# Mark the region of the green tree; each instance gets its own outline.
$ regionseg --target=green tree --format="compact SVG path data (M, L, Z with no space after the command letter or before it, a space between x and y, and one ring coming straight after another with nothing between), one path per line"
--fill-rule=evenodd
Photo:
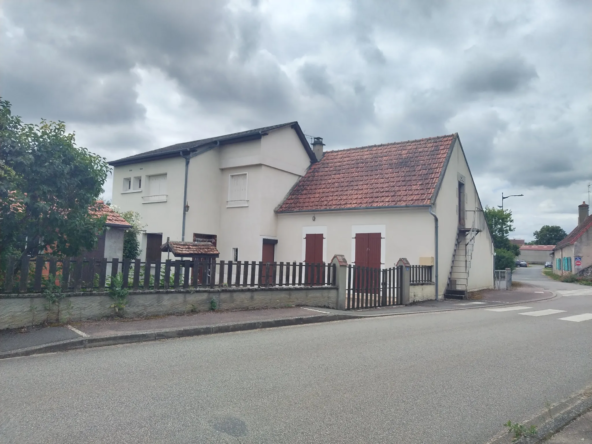
M507 268L515 269L515 255L511 251L503 249L495 249L496 256L495 257L495 270L503 270Z
M511 244L508 237L510 232L514 231L512 214L510 210L505 210L487 207L486 207L484 211L485 216L493 241L495 248L500 248L512 251Z
M565 238L568 234L559 226L553 226L545 225L539 230L534 232L533 234L535 238L534 244L539 245L555 245Z
M42 120L40 124L24 124L19 117L12 115L10 102L0 99L0 160L2 179L0 187L0 240L3 256L36 254L51 246L53 253L60 255L75 256L86 250L92 250L104 225L104 218L97 218L92 211L110 169L104 158L91 153L85 148L76 146L74 133L67 133L64 122L53 122Z
M127 211L123 212L117 207L112 205L111 208L125 219L133 228L126 230L124 235L123 258L128 259L134 259L138 258L141 252L138 236L145 226L141 221L140 215L136 212L132 211Z

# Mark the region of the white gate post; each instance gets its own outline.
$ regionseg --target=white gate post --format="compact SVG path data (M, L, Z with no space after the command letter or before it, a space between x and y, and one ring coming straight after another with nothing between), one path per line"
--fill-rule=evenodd
M410 301L410 265L409 261L405 258L400 258L396 264L396 267L402 267L402 281L400 285L401 291L401 305L409 305Z
M346 306L347 276L348 269L347 267L348 263L344 255L336 254L333 258L331 262L335 267L335 283L337 287L337 292L336 309L345 310Z

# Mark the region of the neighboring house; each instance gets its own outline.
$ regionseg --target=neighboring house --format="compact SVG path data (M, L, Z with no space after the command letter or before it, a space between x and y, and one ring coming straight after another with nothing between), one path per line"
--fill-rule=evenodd
M114 211L102 201L97 201L97 205L93 209L93 213L100 217L106 216L105 227L102 234L98 236L97 246L93 251L82 254L83 257L99 259L105 258L110 260L114 258L121 260L123 259L123 255L124 235L126 230L132 227L123 217Z
M519 259L525 261L530 264L544 264L547 262L551 261L551 255L556 245L522 245L520 248L520 252Z
M553 271L558 274L563 275L582 272L592 266L592 216L589 215L589 205L584 202L578 207L578 224L574 230L564 239L558 243L553 251Z
M296 122L229 135L179 144L111 162L114 167L113 203L123 209L138 211L147 227L141 243L147 260L161 259L161 246L168 237L172 241L210 242L219 250L221 260L329 262L335 254L343 254L354 265L389 268L404 256L413 264L432 265L437 276L438 296L447 291L463 292L492 287L494 250L477 191L458 136L454 135L323 153L322 139L316 137L312 149Z
M521 239L509 239L510 243L516 245L520 247L524 245L525 244L525 240Z

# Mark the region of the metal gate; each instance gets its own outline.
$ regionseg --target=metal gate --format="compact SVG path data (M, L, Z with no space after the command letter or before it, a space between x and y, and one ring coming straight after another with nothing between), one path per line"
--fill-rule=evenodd
M395 267L387 269L364 267L349 265L348 270L346 300L346 309L372 308L377 307L399 305L402 303L402 281L403 267Z

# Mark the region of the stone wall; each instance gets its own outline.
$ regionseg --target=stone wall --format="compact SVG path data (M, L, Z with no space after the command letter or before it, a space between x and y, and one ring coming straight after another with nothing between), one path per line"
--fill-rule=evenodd
M123 315L130 318L174 314L180 314L210 310L212 299L216 304L216 308L222 310L276 308L301 305L333 308L337 308L338 289L333 286L323 288L284 288L254 289L242 288L232 289L153 291L130 293ZM18 328L58 321L58 306L48 306L46 298L39 294L14 295L0 295L0 329ZM72 293L62 300L59 306L59 322L72 322L105 318L114 315L114 310L111 306L113 302L106 293Z
M435 300L435 286L432 282L431 284L410 284L410 294L409 301L410 303L423 301L428 300Z

